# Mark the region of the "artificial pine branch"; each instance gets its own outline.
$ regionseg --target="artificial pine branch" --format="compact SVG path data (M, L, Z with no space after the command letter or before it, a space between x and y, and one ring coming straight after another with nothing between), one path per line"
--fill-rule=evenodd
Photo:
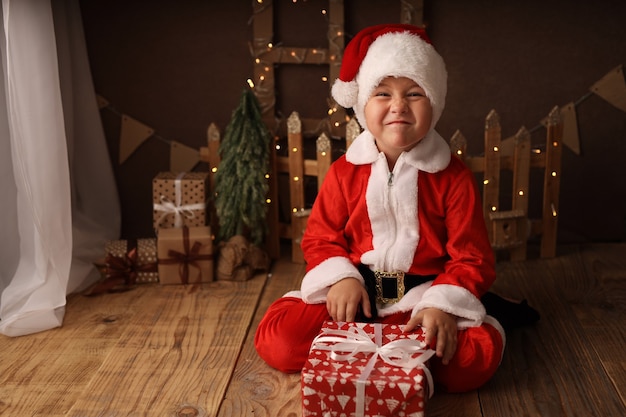
M269 155L270 133L262 120L259 104L251 89L245 88L242 93L239 105L233 112L231 119L225 130L223 139L219 149L221 160L215 179L216 183L215 207L219 222L218 241L226 241L234 235L244 235L257 245L262 243L268 229L266 218L267 208L266 197L268 190L268 183L265 177L269 167Z

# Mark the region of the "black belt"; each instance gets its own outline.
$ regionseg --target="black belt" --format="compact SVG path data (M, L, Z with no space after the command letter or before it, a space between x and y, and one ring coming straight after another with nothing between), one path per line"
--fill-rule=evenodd
M427 276L407 274L400 272L395 272L391 273L371 270L366 265L360 264L358 268L365 281L372 308L375 309L376 303L381 304L391 304L399 301L406 292L417 286L435 279L437 275L427 275Z

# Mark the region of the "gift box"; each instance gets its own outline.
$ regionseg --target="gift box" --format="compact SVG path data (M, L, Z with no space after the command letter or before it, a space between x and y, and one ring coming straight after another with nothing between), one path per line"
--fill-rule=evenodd
M405 334L399 326L376 323L352 323L326 322L313 343L307 360L301 374L303 416L355 416L359 417L390 416L423 417L427 398L433 393L432 377L426 363L435 351L426 347L421 329Z
M180 228L160 229L157 239L158 266L159 280L160 284L189 284L214 281L213 242L209 226L191 227L184 226Z
M128 277L131 284L138 283L153 283L158 282L157 251L155 238L143 238L141 239L119 240L106 241L105 246L105 266L104 273L110 275L117 272L122 275L134 274Z
M103 278L85 290L84 294L91 296L109 292L118 292L132 289L136 284L158 282L158 273L156 241L153 237L144 239L114 240L105 242L105 257L93 263Z
M209 176L208 172L161 172L153 178L153 226L158 235L159 228L178 228L184 226L197 227L206 225L206 203L208 190Z

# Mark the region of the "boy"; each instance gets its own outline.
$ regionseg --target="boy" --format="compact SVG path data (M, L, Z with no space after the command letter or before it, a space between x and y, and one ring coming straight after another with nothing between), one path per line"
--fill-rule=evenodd
M404 325L404 332L423 326L427 343L437 351L431 369L436 382L450 392L474 390L491 378L499 365L505 344L504 330L498 321L487 314L481 299L495 280L494 257L486 232L479 193L472 172L452 154L446 142L434 129L444 107L447 75L443 60L431 45L423 29L408 25L393 24L369 27L358 33L345 49L339 78L332 87L332 95L341 106L353 108L363 130L345 154L332 164L312 209L302 243L307 269L300 291L289 292L269 308L256 333L255 345L259 354L269 365L286 372L299 372L306 360L311 343L325 320L346 321L374 320L384 323Z

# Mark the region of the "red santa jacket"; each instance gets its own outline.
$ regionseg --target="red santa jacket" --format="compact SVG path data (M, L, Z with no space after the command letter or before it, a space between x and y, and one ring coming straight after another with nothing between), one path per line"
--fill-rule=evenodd
M331 285L346 277L354 277L364 282L356 267L361 262L374 270L399 271L421 275L438 275L435 280L411 289L398 303L379 307L378 315L384 316L399 311L417 311L429 307L435 307L467 320L467 325L480 325L486 312L479 299L495 280L494 257L486 232L480 197L473 174L450 150L444 139L432 130L415 148L402 154L390 173L384 154L380 153L371 134L366 130L356 139L346 154L332 164L313 206L302 242L307 271L302 283L301 296L307 303L323 303Z

